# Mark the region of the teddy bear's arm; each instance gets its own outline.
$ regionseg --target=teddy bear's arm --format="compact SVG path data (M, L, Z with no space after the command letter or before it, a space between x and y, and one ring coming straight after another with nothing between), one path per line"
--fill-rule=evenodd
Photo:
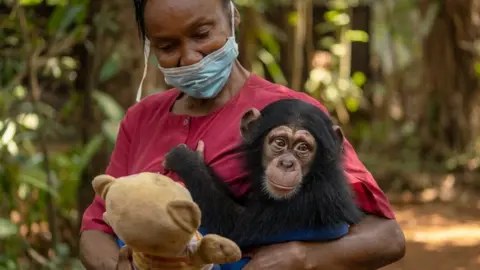
M228 239L218 235L212 234L208 234L200 240L199 246L194 252L191 258L193 263L197 265L212 264L222 264L233 263L240 260L242 254L240 248L232 241Z
M185 185L190 192L194 201L199 205L202 213L202 226L206 228L211 232L217 233L221 235L227 235L233 230L235 223L245 210L243 206L235 201L233 194L226 185L213 171L204 161L201 155L197 152L190 150L183 144L172 149L167 155L165 161L166 167L176 173L184 181Z

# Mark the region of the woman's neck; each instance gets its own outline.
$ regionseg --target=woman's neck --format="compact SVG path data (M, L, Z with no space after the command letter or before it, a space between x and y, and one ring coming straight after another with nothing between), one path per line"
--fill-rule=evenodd
M176 114L184 114L194 116L198 116L205 115L222 106L234 97L242 88L250 75L250 72L243 67L237 59L232 68L232 72L226 84L220 93L214 99L196 99L183 94L181 96L175 103L172 108L172 112Z

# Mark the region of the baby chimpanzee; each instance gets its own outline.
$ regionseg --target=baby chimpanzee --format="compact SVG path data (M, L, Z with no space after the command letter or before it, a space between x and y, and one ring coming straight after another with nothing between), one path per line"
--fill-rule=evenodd
M342 154L343 134L339 127L335 126L324 112L315 106L297 99L285 99L268 104L261 112L251 108L241 119L241 132L243 139L242 150L245 151L246 168L250 173L251 187L249 192L241 198L235 198L226 185L205 162L199 153L191 150L182 145L172 149L166 158L166 167L177 173L183 180L202 212L202 227L210 233L214 233L230 238L243 248L289 241L324 241L341 237L348 233L349 224L358 223L363 215L355 204L342 167Z

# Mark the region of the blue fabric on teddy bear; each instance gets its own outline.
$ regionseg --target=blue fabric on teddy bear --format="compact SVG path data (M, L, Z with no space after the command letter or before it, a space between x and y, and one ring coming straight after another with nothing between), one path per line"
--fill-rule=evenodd
M261 239L258 243L253 243L239 247L243 250L256 247L286 242L295 241L299 241L322 242L340 238L348 234L349 229L349 225L347 223L343 223L336 226L324 227L313 230L299 230L295 232L280 235L276 237L269 239ZM246 264L250 261L250 258L245 257L240 260L236 262L231 264L215 265L212 270L240 270L244 268ZM209 233L207 229L200 227L199 231L203 236ZM125 244L121 240L117 238L117 243L120 248Z

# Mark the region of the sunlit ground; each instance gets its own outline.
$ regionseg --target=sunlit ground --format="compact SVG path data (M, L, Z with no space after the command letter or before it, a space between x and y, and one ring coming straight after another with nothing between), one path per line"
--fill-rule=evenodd
M408 242L407 247L407 253L404 259L388 267L382 268L382 270L453 270L480 270L480 211L476 204L471 205L457 206L450 204L439 204L418 205L414 205L399 207L395 207L397 218L403 229Z

